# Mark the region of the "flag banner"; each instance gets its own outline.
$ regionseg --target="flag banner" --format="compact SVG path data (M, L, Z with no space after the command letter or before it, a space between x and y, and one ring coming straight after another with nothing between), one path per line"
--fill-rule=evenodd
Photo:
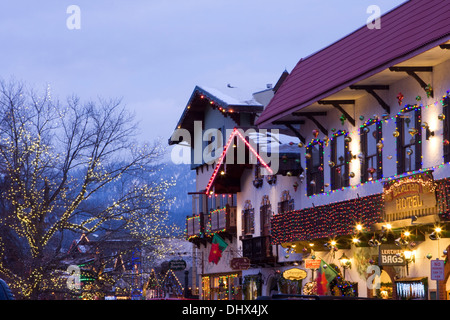
M213 263L218 264L218 262L222 256L221 251L218 244L217 243L213 243L211 246L211 249L209 255L208 261Z
M225 240L216 233L217 234L214 234L212 242L214 244L218 244L219 246L220 251L222 252L226 249L228 245Z
M317 283L317 294L320 295L325 295L328 290L330 282L338 275L336 271L324 261L321 258L321 262L318 270Z

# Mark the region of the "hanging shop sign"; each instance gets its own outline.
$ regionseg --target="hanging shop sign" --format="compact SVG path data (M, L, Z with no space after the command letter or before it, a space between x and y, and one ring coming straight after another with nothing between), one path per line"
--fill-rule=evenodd
M305 268L308 269L319 269L321 261L321 259L305 259Z
M397 246L395 245L387 244L383 244L379 246L379 265L382 266L404 266L406 262L403 255L403 250Z
M250 267L250 261L248 258L244 257L240 257L238 258L233 258L230 263L230 265L231 269L236 270L248 270Z
M385 214L389 221L397 220L408 217L412 214L416 214L418 209L421 214L419 215L426 215L431 209L436 207L436 199L435 192L436 186L431 172L427 171L399 179L386 182L383 190L385 209Z
M182 260L173 260L169 261L169 266L168 264L169 269L176 271L185 270L187 266L186 261Z
M283 272L283 277L288 280L301 280L307 277L307 273L305 270L297 268L292 268Z

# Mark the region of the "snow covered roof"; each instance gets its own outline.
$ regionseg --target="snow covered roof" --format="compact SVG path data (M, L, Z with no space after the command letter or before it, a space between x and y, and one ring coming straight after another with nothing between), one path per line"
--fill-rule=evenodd
M177 128L194 129L192 128L194 121L203 121L204 112L209 108L216 108L225 114L223 115L237 116L242 113L249 114L258 114L262 112L265 106L258 102L252 97L248 99L242 99L213 88L202 86L196 86L177 124ZM236 91L235 96L242 95ZM169 140L169 145L174 142Z
M266 152L270 151L280 153L292 153L297 154L301 153L301 149L299 148L297 143L294 143L295 139L291 136L283 134L274 134L270 131L265 133L256 131L253 133L249 133L248 135L251 140L258 146L258 150Z
M262 104L258 102L254 99L253 98L249 99L242 99L235 97L233 97L217 89L209 87L202 86L198 86L195 88L200 90L198 91L201 91L205 94L210 96L215 100L219 100L223 103L222 107L233 106L262 106Z

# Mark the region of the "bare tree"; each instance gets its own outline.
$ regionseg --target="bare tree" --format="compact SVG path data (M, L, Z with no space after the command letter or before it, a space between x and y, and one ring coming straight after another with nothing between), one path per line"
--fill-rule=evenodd
M22 83L1 81L0 86L0 177L1 181L0 224L0 276L9 279L13 289L24 297L35 299L39 296L40 284L53 272L64 246L64 235L68 231L87 234L103 230L128 230L131 235L156 248L164 247L163 238L170 237L171 229L165 223L165 213L161 206L166 200L164 194L171 183L158 179L157 171L164 152L159 142L139 146L136 142L136 123L133 116L123 107L120 100L105 100L83 103L75 96L68 98L64 104L53 100L48 91L41 95L25 87Z

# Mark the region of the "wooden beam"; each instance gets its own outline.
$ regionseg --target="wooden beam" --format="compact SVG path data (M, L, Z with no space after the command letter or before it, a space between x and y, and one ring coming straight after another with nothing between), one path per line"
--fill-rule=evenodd
M286 123L285 126L292 131L297 138L299 138L300 141L304 144L306 144L306 139L301 135L299 131L294 128L292 124Z
M389 85L354 85L349 87L351 88L349 89L358 90L364 90L375 98L385 111L390 114L390 106L373 90L389 90Z
M301 125L305 124L305 121L303 120L284 120L282 121L273 121L272 124L275 125L284 125L288 124L295 125Z
M393 72L405 72L410 76L414 78L425 91L426 91L426 87L429 86L415 73L418 72L431 72L433 71L433 67L390 67L389 70ZM434 94L432 89L429 96L434 97Z
M305 117L308 116L326 116L327 114L327 112L302 112L296 111L298 112L293 112L292 115L295 116Z
M355 126L355 119L348 114L341 106L341 104L355 104L355 100L322 100L317 102L322 105L331 105L337 109L343 114L344 114L347 120L354 126Z
M328 136L328 130L319 122L312 116L308 116L306 117L315 123L315 124L322 132L323 133L327 136Z

